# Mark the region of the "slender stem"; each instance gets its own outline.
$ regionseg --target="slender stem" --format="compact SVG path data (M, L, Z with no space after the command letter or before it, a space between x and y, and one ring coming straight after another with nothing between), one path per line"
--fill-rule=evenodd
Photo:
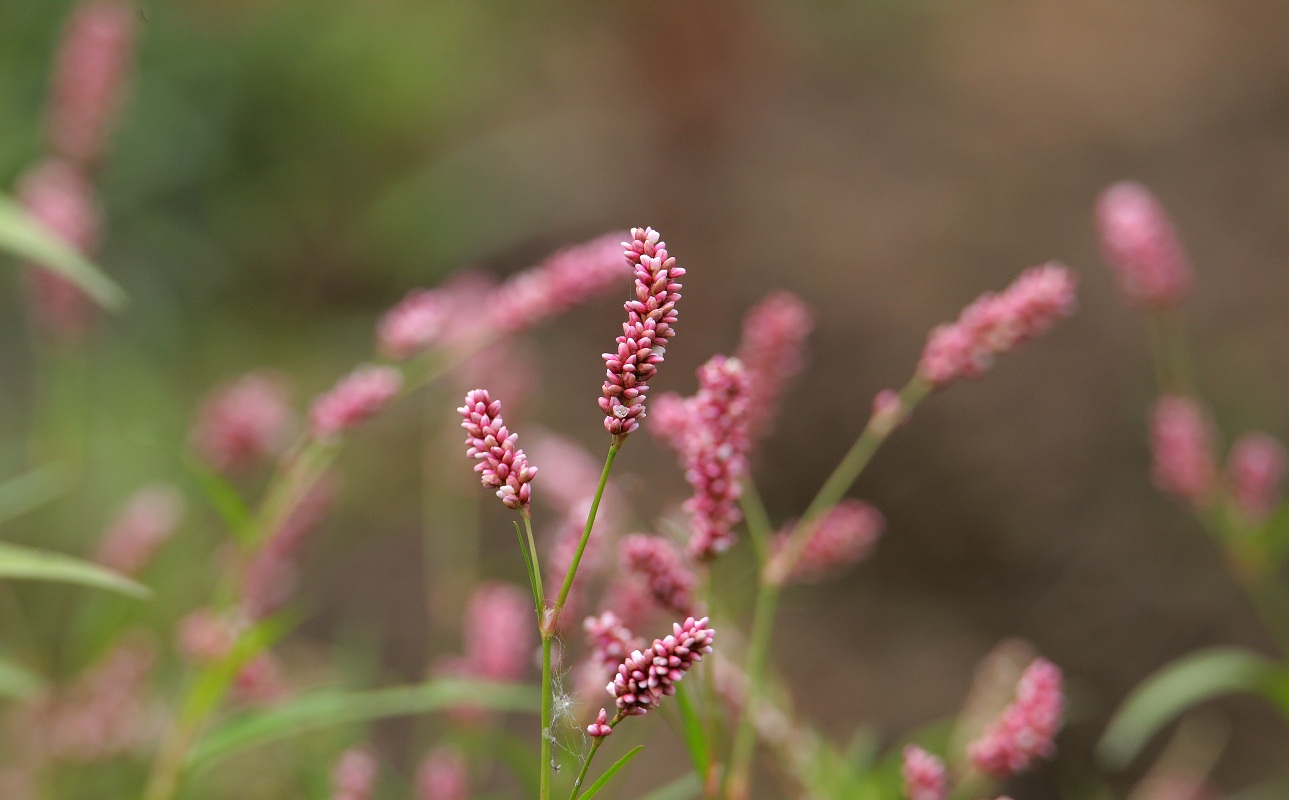
M781 588L779 584L763 579L759 585L753 617L751 635L748 647L746 675L747 691L735 736L728 770L726 778L729 798L740 800L748 796L748 781L756 743L755 714L768 667L769 653Z
M582 536L576 549L554 605L549 615L551 620L542 626L553 631L557 629L559 618L572 587L577 570L590 537L602 497L616 456L622 445L622 440L615 437L609 449L596 492L592 501Z
M540 795L540 800L549 800L551 791L552 767L553 713L552 674L551 664L552 658L553 631L542 630L542 689L541 734Z
M763 564L768 557L772 532L772 524L762 499L753 480L749 477L744 483L740 503L747 525L748 533L759 562Z
M545 597L542 580L540 563L531 524L531 515L528 507L524 506L522 510L522 516L526 533L529 553L532 561L532 570L537 597L544 603ZM541 621L539 617L539 626Z
M569 800L576 800L579 796L592 761L599 748L607 736L594 737L589 751L573 784ZM611 730L623 719L622 714L617 714L608 724Z
M1147 327L1156 376L1161 391L1169 393L1193 394L1195 390L1195 372L1184 330L1177 309L1164 309L1151 312L1146 317Z

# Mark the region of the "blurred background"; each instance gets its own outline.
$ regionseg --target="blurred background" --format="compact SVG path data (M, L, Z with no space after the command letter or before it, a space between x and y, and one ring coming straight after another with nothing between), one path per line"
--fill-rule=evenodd
M131 295L128 311L98 321L77 359L33 353L19 280L8 274L0 300L0 470L18 473L36 448L77 440L85 465L75 494L8 529L7 539L83 551L119 500L140 483L177 474L195 405L213 385L261 366L289 375L301 404L369 355L374 321L413 286L433 286L461 267L509 275L561 245L637 224L658 227L689 274L681 325L656 388L692 392L694 366L737 343L741 312L773 288L792 289L818 312L812 358L756 471L775 521L795 517L866 421L871 396L908 378L928 329L1029 265L1059 258L1080 274L1081 312L977 381L932 398L887 446L855 491L887 514L888 530L874 557L839 582L791 594L779 631L802 710L842 738L864 721L893 737L957 709L977 662L999 639L1021 636L1068 671L1073 701L1059 761L1016 782L1016 797L1045 800L1094 767L1090 748L1127 690L1169 659L1206 644L1272 645L1192 518L1151 487L1145 418L1154 390L1142 324L1117 298L1098 254L1090 207L1103 186L1125 177L1149 184L1174 215L1195 264L1198 286L1187 313L1203 386L1228 437L1254 427L1289 436L1289 224L1289 5L1265 0L1011 0L738 3L730 0L471 4L389 0L181 0L139 3L136 77L97 186L104 220L99 262ZM406 401L358 435L341 460L345 486L303 576L308 619L296 639L327 643L347 621L362 620L365 654L381 673L415 679L441 644L430 639L420 554L420 423L435 406ZM531 338L533 394L512 427L541 424L601 451L599 355L618 330L620 305L605 300L546 325ZM9 187L39 156L49 72L68 2L0 0L0 187ZM1289 735L1256 700L1216 705L1233 739L1215 774L1225 788L1248 786L1283 763ZM678 498L684 486L668 452L644 439L624 452L626 472L663 474ZM167 560L204 571L218 542L197 534L171 548ZM521 579L504 518L498 515L495 575ZM450 429L456 401L445 393L438 411ZM163 591L193 594L180 570Z

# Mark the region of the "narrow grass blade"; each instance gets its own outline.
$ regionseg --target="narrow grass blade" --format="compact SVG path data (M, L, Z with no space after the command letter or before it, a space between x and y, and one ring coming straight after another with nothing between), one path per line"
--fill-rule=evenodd
M11 198L0 194L0 249L58 274L75 284L103 307L115 310L125 305L126 295L120 287L78 252L47 232Z
M606 770L586 791L578 796L580 800L591 800L607 783L611 778L637 755L643 749L644 745L637 745Z
M0 543L0 579L27 580L36 580L71 583L118 592L138 598L146 598L152 593L147 587L109 570L71 556L4 543Z

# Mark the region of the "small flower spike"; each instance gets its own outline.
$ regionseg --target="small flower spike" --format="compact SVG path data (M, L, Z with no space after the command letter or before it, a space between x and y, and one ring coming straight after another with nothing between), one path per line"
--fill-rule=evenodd
M598 713L596 721L587 727L587 732L591 737L598 738L603 738L609 736L612 732L612 727L608 724L609 722L606 710L602 708Z
M692 416L688 429L685 452L686 479L694 490L684 507L691 514L691 538L686 552L697 561L706 561L727 550L736 540L734 529L742 517L738 502L742 492L742 484L747 472L750 446L748 409L752 382L740 359L715 356L698 370L699 390L689 405Z
M943 800L947 797L946 772L944 763L937 757L915 745L907 745L903 751L902 773L906 800Z
M463 634L466 663L472 676L488 680L507 682L520 679L530 663L535 644L532 633L533 603L530 595L509 584L493 582L484 584L475 590L467 607Z
M1050 756L1054 751L1054 738L1060 726L1064 705L1062 672L1048 660L1038 658L1026 669L1019 680L1015 699L968 749L968 754L976 767L999 778L1006 778L1027 768L1033 759Z
M615 697L620 716L639 716L656 707L664 696L675 695L677 683L682 680L686 672L705 655L711 653L715 631L708 626L708 618L695 619L689 616L683 623L674 623L672 635L657 640L646 651L634 651L618 668L617 675L607 687L608 693Z
M1260 432L1252 432L1241 436L1232 447L1228 460L1227 479L1235 504L1248 520L1257 523L1264 522L1281 501L1280 487L1286 468L1286 454L1284 446L1276 439L1268 434Z
M236 472L273 458L286 447L294 422L284 379L269 373L251 373L216 389L202 404L191 437L193 449L209 465L222 472Z
M749 419L748 424L752 437L757 440L768 434L778 413L780 401L787 386L805 366L805 341L814 327L813 315L805 302L791 292L779 291L769 295L745 314L738 356L745 366L750 377Z
M591 298L616 289L630 277L631 271L621 259L620 232L602 236L584 243L565 248L551 255L538 265L512 276L494 291L487 301L488 317L494 330L504 334L514 334L531 328L551 317L560 315Z
M961 379L978 377L989 367L994 358L1047 331L1060 318L1073 312L1076 305L1075 280L1072 273L1064 266L1054 262L1026 270L1000 294L985 293L962 311L956 322L939 326L931 332L919 363L918 374L937 389Z
M442 290L415 289L384 315L377 327L377 348L382 355L393 360L403 361L440 343L448 334L458 309L454 308L451 297Z
M365 748L355 747L344 752L338 760L332 774L332 800L370 800L373 794L379 769L379 764L375 755Z
M439 746L430 751L421 762L416 772L416 800L469 800L469 774L467 762L459 752L451 748Z
M1154 481L1159 489L1183 499L1198 507L1206 506L1210 501L1217 482L1217 469L1214 462L1210 424L1206 413L1197 401L1191 398L1177 395L1169 395L1159 398L1154 407L1151 420Z
M677 315L676 304L680 297L681 284L676 281L686 273L668 252L658 233L650 228L633 228L630 241L623 243L626 259L635 271L634 297L624 305L628 317L614 353L605 353L606 376L599 405L604 414L606 430L619 440L638 429L645 414L644 402L649 389L648 383L656 373L657 367L664 359L667 342L673 336Z
M793 581L806 582L818 580L865 558L883 530L884 520L880 511L865 502L855 499L846 499L830 510L820 519L804 548L790 576ZM775 547L780 550L788 544L792 530L791 526L776 535Z
M67 22L56 60L46 121L47 142L52 151L84 168L93 168L100 159L120 105L130 64L135 12L133 5L122 0L89 0L76 7Z
M1122 182L1109 187L1098 199L1095 213L1104 257L1116 274L1120 291L1129 304L1143 308L1164 308L1174 306L1183 301L1189 293L1192 285L1191 268L1172 222L1154 195L1142 185L1132 182Z
M159 483L143 487L131 495L101 538L95 560L107 568L128 576L137 576L144 570L160 547L173 535L183 516L184 504L182 495L174 485Z
M693 595L696 579L677 548L664 538L642 534L635 534L625 538L618 549L623 570L642 579L655 601L661 606L681 614L693 613Z
M613 611L605 611L598 616L587 617L583 624L591 650L591 660L609 670L615 669L631 652L644 646L644 642L637 637L627 628Z
M474 468L480 475L483 486L497 489L496 494L507 507L518 510L529 507L531 496L531 482L537 473L537 468L530 466L523 450L517 447L517 434L509 431L501 416L501 404L499 400L492 400L487 390L477 389L466 393L464 405L457 409L464 419L460 426L466 430L467 457L478 461Z
M378 413L395 398L402 387L402 374L395 368L377 366L367 366L359 368L338 383L332 390L316 399L310 413L311 430L318 440L330 440L350 430Z

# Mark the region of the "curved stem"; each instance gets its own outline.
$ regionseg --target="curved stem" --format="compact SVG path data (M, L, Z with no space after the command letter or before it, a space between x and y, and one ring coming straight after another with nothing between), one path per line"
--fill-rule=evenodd
M580 794L591 763L599 748L607 736L600 736L594 738L590 749L574 782L569 800L577 800ZM618 714L608 723L612 730L622 719L622 715Z
M615 437L609 449L597 489L591 504L583 533L566 574L559 593L549 615L549 623L544 623L542 627L557 630L559 618L573 584L575 576L590 536L615 458L622 445L622 440Z

